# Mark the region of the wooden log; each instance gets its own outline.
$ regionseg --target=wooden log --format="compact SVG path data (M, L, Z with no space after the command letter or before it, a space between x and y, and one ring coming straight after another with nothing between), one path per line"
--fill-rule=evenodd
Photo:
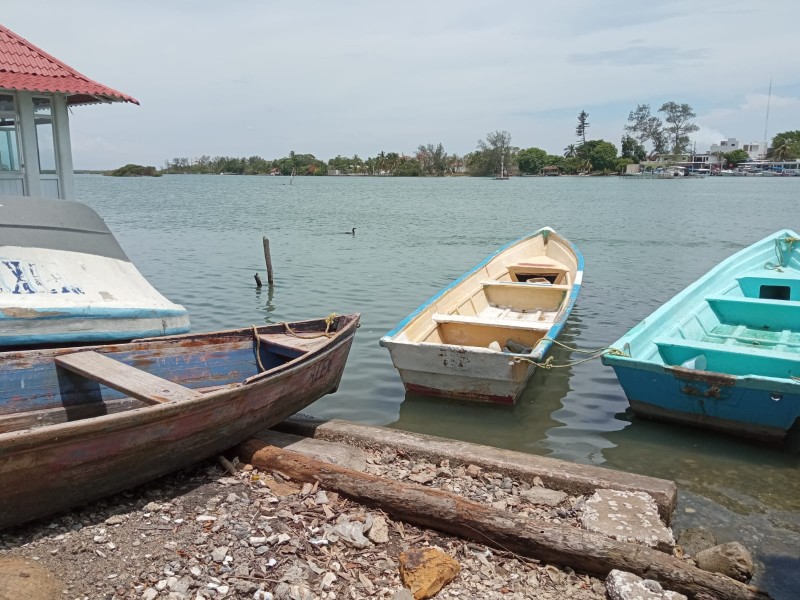
M263 287L262 286L262 282L258 273L255 273L254 278L256 283L256 287L259 288Z
M518 480L531 482L538 476L547 488L565 491L572 495L590 495L597 489L612 489L624 491L642 491L650 495L657 503L661 518L669 525L677 503L677 489L675 483L671 481L589 465L576 464L557 459L528 454L451 439L382 427L370 426L337 419L323 421L313 418L296 415L276 426L278 430L332 442L338 442L365 448L383 446L402 452L411 457L437 464L444 459L449 460L451 467L473 464Z
M268 445L256 440L248 440L238 447L240 459L264 470L277 470L299 481L318 482L322 488L343 494L358 502L381 509L395 518L455 535L552 564L566 566L603 577L615 568L661 582L664 587L693 597L698 594L710 595L721 600L753 600L770 598L766 593L722 575L703 571L665 553L646 547L619 541L569 526L538 521L491 508L450 493L414 484L403 483L316 460L298 453Z
M267 271L268 284L272 286L274 282L273 275L273 270L271 258L269 239L265 235L262 240Z

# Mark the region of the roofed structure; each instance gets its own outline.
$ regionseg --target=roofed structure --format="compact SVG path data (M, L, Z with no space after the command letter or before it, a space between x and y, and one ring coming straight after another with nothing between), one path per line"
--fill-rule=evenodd
M67 105L107 102L128 102L139 104L136 99L111 88L95 82L8 29L0 24L0 88L33 92L58 93L66 95Z

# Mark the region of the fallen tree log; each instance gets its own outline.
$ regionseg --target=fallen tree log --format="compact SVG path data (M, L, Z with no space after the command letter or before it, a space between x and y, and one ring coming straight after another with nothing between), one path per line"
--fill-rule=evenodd
M693 597L698 594L715 597L721 600L764 600L770 597L764 592L722 575L703 571L663 552L634 544L619 541L569 526L538 521L491 508L450 493L424 486L400 482L326 463L295 452L278 448L256 440L248 440L238 447L239 459L265 470L276 470L296 480L307 482L318 482L321 488L340 493L358 502L381 509L395 518L462 537L552 564L566 566L588 573L604 577L613 569L618 569L661 582L664 587Z

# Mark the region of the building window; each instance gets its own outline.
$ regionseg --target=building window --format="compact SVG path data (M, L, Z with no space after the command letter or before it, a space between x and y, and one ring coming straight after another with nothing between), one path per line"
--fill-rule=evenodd
M17 118L14 101L14 96L9 94L0 94L0 171L20 171L19 138Z
M43 174L56 174L56 157L51 100L48 98L39 97L33 97L34 113L39 161L39 171Z

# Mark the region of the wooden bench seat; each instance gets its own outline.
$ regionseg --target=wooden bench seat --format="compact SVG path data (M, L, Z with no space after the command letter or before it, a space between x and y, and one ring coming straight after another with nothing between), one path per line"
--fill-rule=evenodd
M548 331L552 326L553 322L541 322L537 321L516 319L486 318L478 316L451 315L435 313L431 319L436 323L455 323L477 325L481 325L489 327L498 327L508 329L515 329L541 331Z
M203 397L201 393L151 374L94 351L83 351L59 356L54 359L57 366L66 369L83 377L100 383L129 396L151 404L157 404L185 400L193 400Z
M718 297L707 297L706 301L722 323L745 325L757 329L800 331L800 301L773 300L765 299L722 296Z
M571 289L571 285L559 284L540 283L528 282L511 282L489 281L484 281L480 284L484 287L504 287L522 289L527 288L531 289L567 291Z

